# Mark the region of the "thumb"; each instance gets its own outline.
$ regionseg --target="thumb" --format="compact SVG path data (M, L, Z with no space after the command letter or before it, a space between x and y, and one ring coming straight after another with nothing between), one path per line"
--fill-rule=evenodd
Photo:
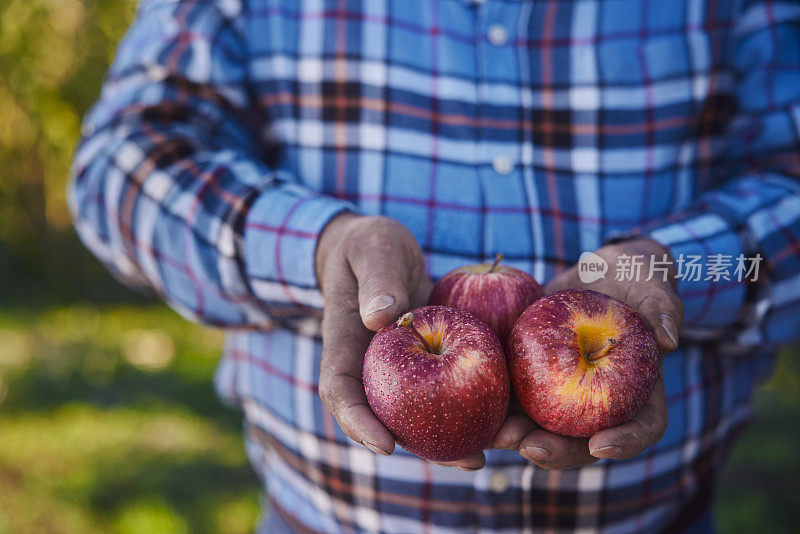
M545 288L546 295L562 290L576 287L576 281L574 275L574 269L570 268L558 274L548 282Z
M652 327L660 349L664 353L677 349L679 341L679 332L683 321L684 313L683 306L679 298L670 289L647 294L636 307L638 312Z
M352 265L358 284L359 312L364 325L371 330L376 331L397 318L409 309L410 296L419 284L422 268L416 266L408 267L408 262L397 252L385 246L364 251Z

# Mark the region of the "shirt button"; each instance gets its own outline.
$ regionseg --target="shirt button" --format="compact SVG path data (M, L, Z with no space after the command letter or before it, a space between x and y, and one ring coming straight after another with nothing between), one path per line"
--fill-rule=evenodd
M494 24L489 27L488 32L488 38L491 43L496 46L501 46L507 43L508 39L508 33L505 27L498 24Z
M163 81L169 76L170 72L167 68L161 65L152 65L147 68L147 75L152 81L159 82Z
M502 493L506 491L510 486L510 479L508 475L504 473L499 472L493 474L490 478L489 483L489 487L492 492L497 493Z
M513 170L514 166L510 159L504 156L498 156L493 159L492 163L492 167L495 172L502 175L506 175L510 174Z

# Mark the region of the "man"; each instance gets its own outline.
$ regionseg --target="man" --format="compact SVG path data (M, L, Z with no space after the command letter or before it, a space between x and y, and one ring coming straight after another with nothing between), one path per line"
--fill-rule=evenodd
M752 388L769 369L776 345L794 337L800 325L800 12L797 2L713 0L428 1L145 0L117 55L76 157L72 207L81 237L124 280L151 286L185 316L229 330L216 384L223 398L245 409L249 457L267 486L271 506L263 531L459 532L464 531L707 531L713 478L747 415ZM366 404L360 377L363 352L372 332L425 300L432 280L460 265L493 258L498 251L552 289L587 286L628 301L651 323L663 353L663 380L644 409L630 422L583 440L549 434L518 413L509 417L490 450L445 466L431 464L400 450ZM760 276L743 279L709 272L685 277L688 265L730 264L761 257ZM609 266L605 279L583 284L575 263L584 251L595 251ZM640 276L618 276L634 256L644 258ZM669 276L646 276L660 266Z

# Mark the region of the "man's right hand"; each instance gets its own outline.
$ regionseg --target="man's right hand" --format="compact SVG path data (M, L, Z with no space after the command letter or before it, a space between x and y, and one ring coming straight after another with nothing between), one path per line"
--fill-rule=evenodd
M322 330L323 346L319 384L319 394L347 436L377 453L387 455L393 452L395 443L392 435L377 418L368 405L362 381L362 370L365 351L374 331L378 330L411 308L426 305L432 282L426 277L422 252L414 237L402 224L385 217L367 217L346 213L335 218L327 225L319 239L316 252L316 273L324 299ZM484 465L484 454L480 454L447 464L467 469L478 469Z

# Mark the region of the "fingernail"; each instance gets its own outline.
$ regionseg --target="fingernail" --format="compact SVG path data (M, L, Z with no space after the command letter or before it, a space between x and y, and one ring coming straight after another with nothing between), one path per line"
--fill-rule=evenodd
M592 456L597 456L597 454L612 455L618 455L622 451L618 446L608 445L610 446L605 446L593 449L589 451Z
M476 471L481 469L483 467L474 467L458 466L458 468L464 471Z
M527 459L533 461L541 461L550 458L551 453L548 449L540 447L533 446L531 447L527 447L521 450L520 454Z
M361 313L364 318L372 314L392 306L395 302L394 296L383 294L374 297L367 303Z
M375 445L371 443L366 441L362 441L362 444L374 453L386 456L390 456L390 453L379 448Z
M678 347L678 339L675 326L673 320L670 315L665 314L661 314L661 323L663 328L672 342L675 349Z

